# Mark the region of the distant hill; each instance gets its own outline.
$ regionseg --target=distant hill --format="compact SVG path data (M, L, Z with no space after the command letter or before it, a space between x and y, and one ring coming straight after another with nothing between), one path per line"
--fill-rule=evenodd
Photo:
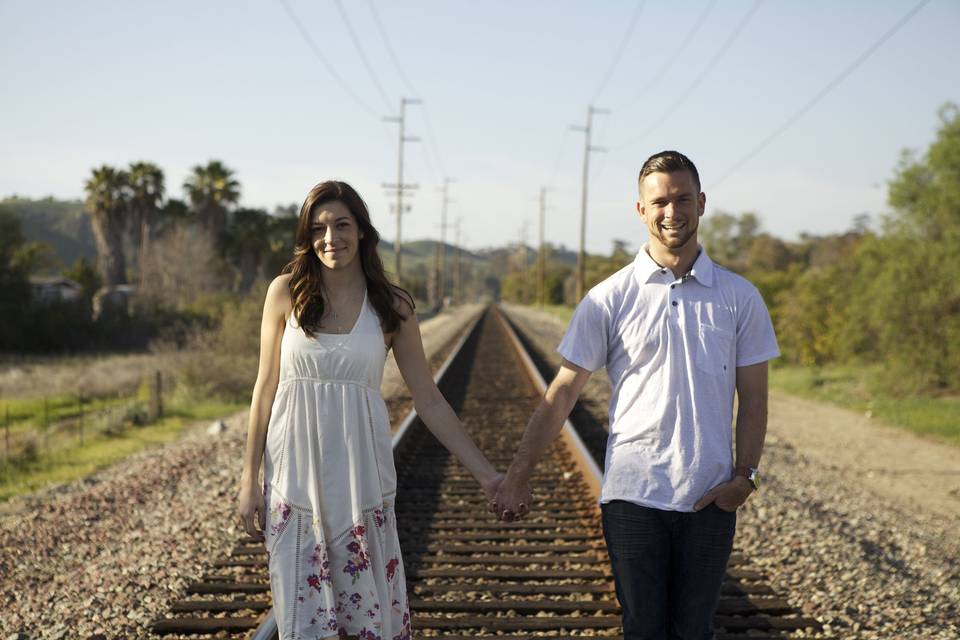
M73 264L78 258L84 257L90 260L96 260L96 249L89 218L83 210L83 202L78 200L70 201L55 200L51 197L35 200L14 196L0 200L0 206L13 212L20 220L22 232L26 240L48 244L51 248L51 256L57 264L53 266L53 270Z
M13 212L20 219L22 232L26 240L45 243L50 246L53 262L46 270L54 274L82 257L96 261L96 249L89 218L83 209L83 202L79 200L65 201L48 198L35 200L14 196L0 200L0 206ZM518 251L516 245L475 250L461 249L460 260L486 272L499 273L516 258ZM432 269L437 241L429 239L407 241L403 247L403 270L408 273L425 273ZM550 246L548 255L551 261L571 266L576 264L576 252L563 247ZM379 246L381 258L388 271L392 271L394 262L393 241L383 237ZM457 251L456 246L446 242L447 265L452 265ZM528 264L534 264L536 260L536 247L526 247Z

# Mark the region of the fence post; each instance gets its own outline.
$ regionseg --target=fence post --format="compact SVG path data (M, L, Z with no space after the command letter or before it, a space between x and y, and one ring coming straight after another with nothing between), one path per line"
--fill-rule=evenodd
M47 454L49 454L49 421L48 400L46 395L43 400L43 426L44 448Z
M152 390L152 412L154 419L158 419L162 418L163 414L162 383L162 375L160 370L155 370L154 383Z
M78 421L80 444L83 445L84 439L83 435L84 427L84 401L83 394L81 391L78 395L78 404L79 410L78 414L79 416Z

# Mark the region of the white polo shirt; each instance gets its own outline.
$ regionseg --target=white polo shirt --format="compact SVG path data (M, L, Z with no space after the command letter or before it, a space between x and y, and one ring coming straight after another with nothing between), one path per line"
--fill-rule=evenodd
M758 290L744 278L714 264L702 249L689 274L680 279L651 260L644 245L633 262L591 289L577 308L557 351L568 361L592 372L605 366L613 389L609 410L610 433L607 444L601 501L622 500L663 510L692 511L696 501L711 488L733 477L733 404L737 368L770 360L780 355L770 317Z

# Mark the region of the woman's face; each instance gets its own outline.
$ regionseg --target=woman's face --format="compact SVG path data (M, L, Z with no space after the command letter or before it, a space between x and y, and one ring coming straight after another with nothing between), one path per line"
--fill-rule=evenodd
M363 235L355 218L346 205L340 201L329 201L314 208L311 223L311 243L317 256L325 267L336 270L344 269L356 261L359 248L359 243Z

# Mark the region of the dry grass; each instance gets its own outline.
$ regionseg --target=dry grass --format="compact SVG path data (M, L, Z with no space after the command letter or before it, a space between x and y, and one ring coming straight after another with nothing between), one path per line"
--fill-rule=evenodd
M68 356L53 356L5 357L0 360L0 400L13 398L22 400L81 393L94 396L103 396L135 390L144 378L151 375L157 370L172 372L178 367L184 355L176 352L156 353L92 354Z

